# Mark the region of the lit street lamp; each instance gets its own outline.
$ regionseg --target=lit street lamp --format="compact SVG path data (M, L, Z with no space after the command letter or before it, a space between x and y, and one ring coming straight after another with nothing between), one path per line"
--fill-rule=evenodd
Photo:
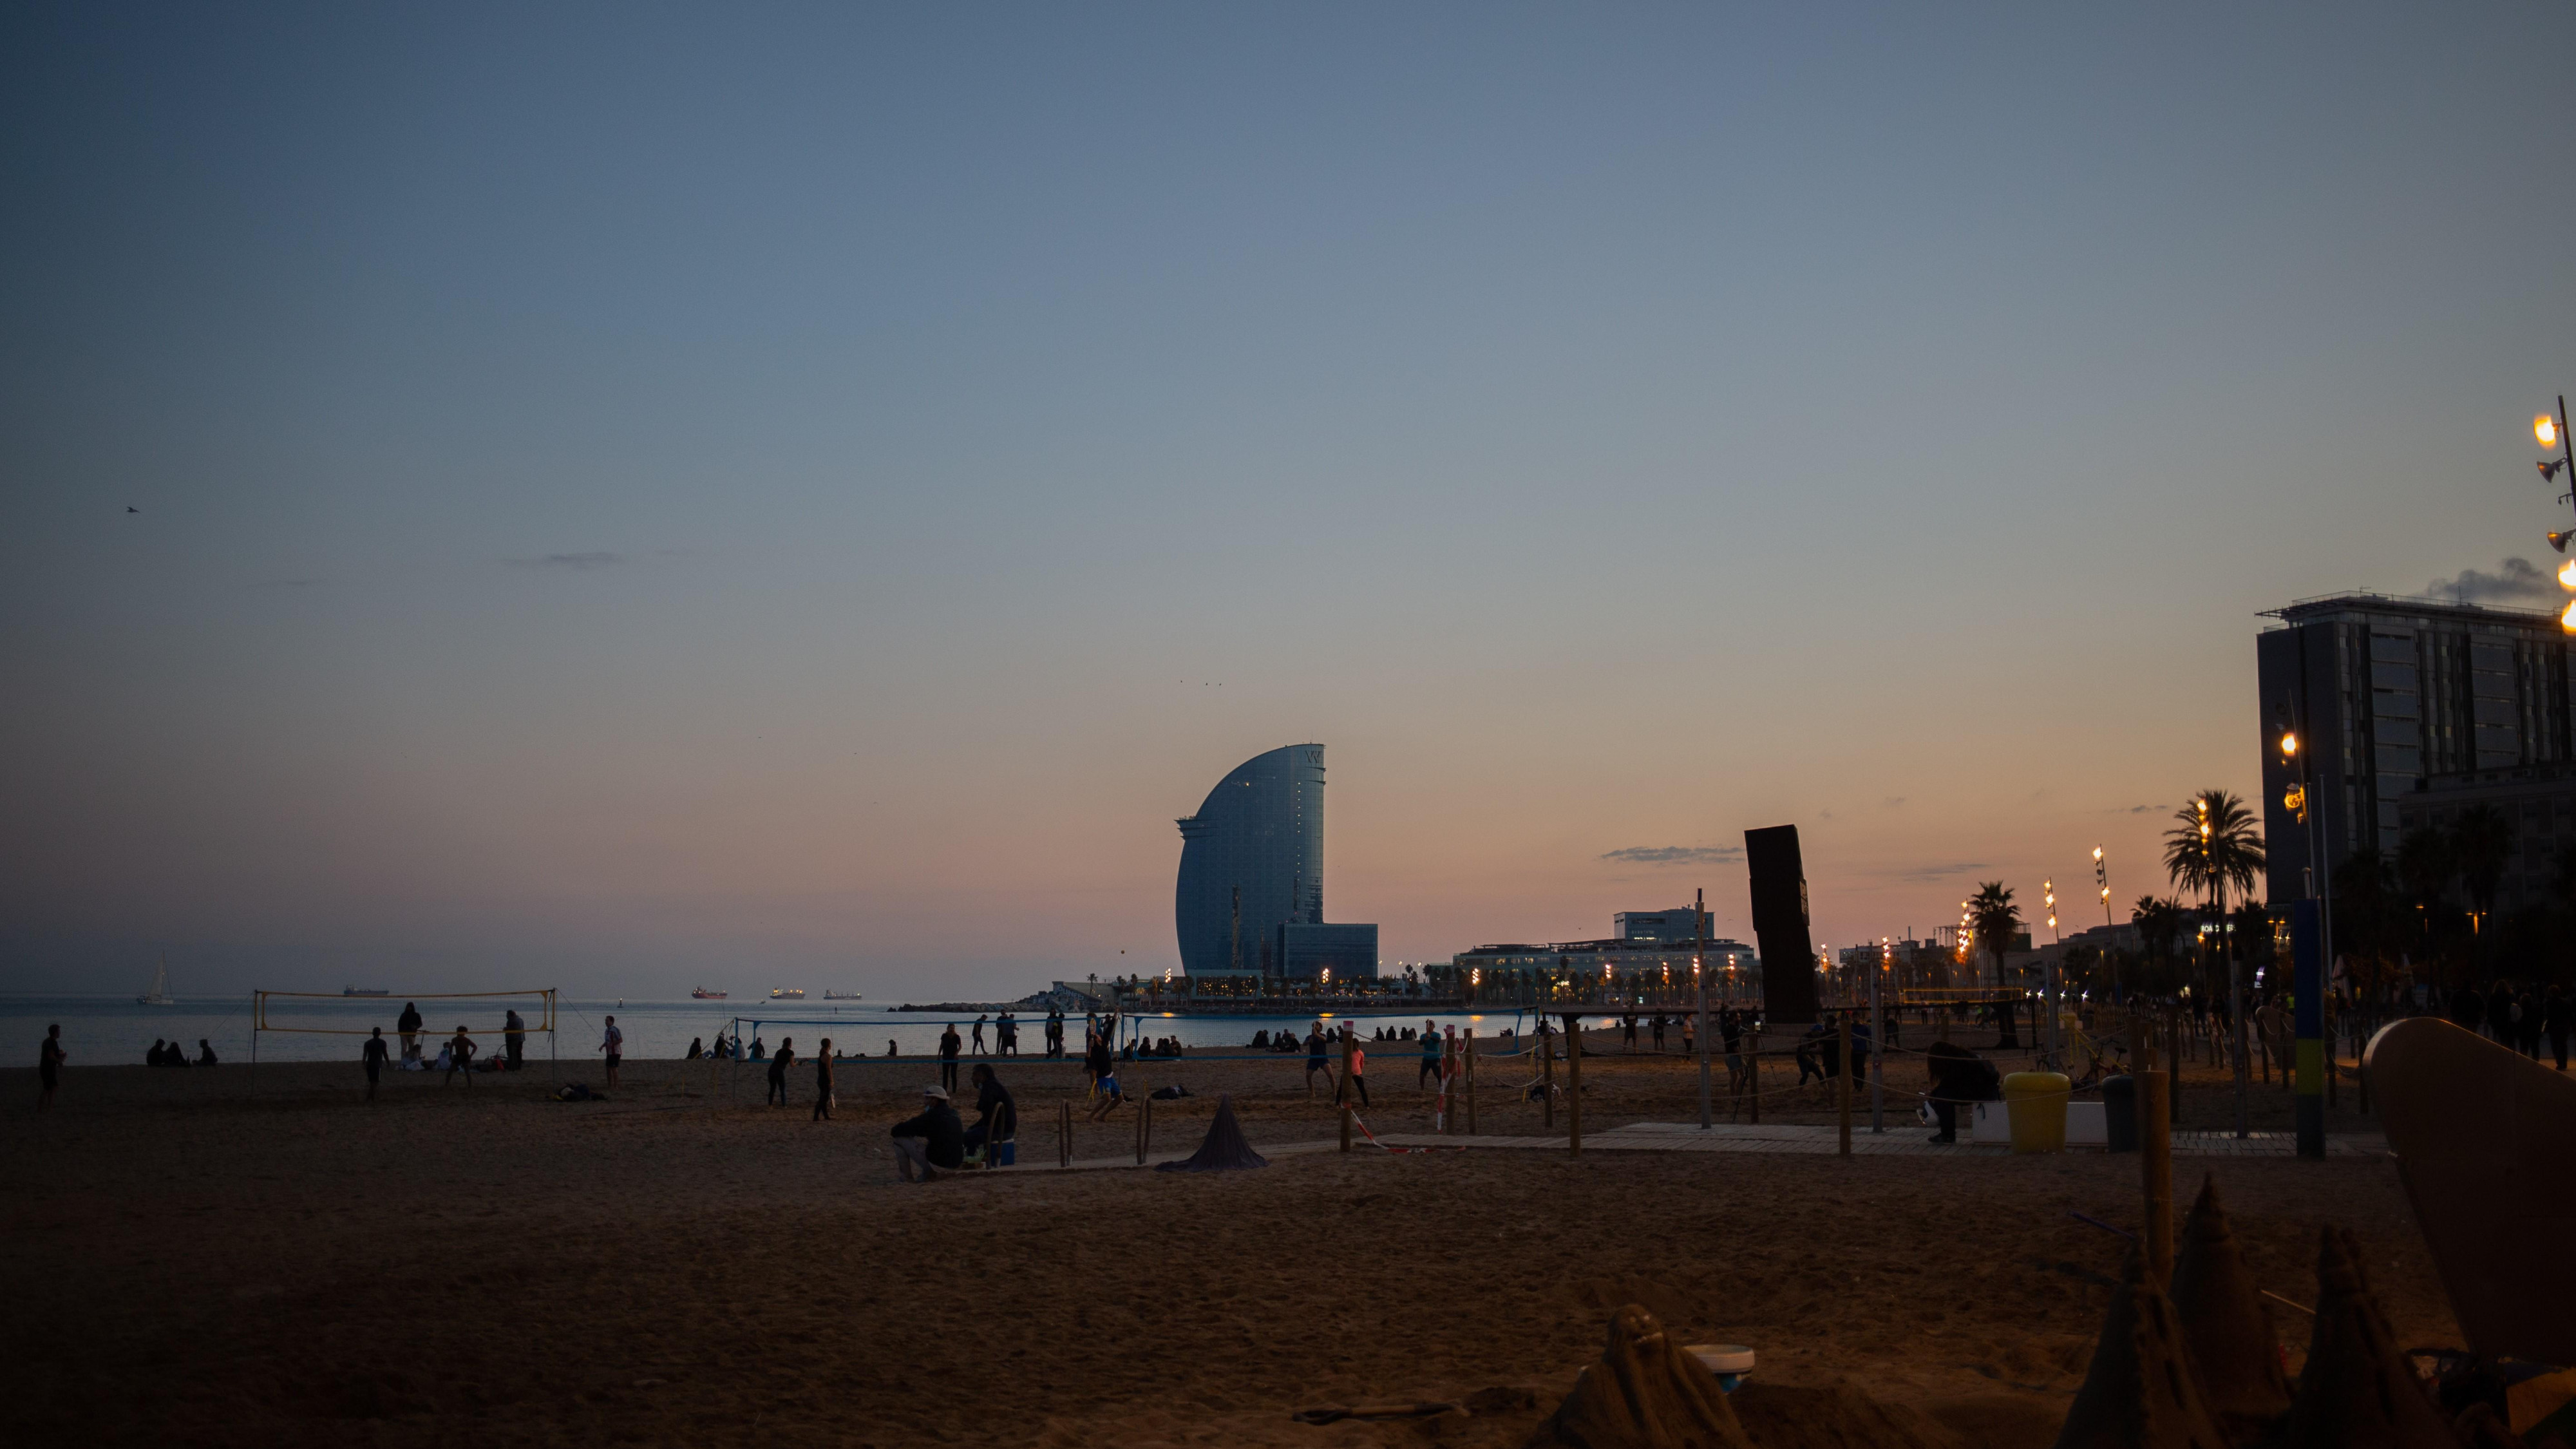
M2540 461L2535 464L2545 480L2555 480L2562 471L2567 474L2571 492L2560 495L2559 501L2576 503L2576 439L2570 439L2565 396L2559 394L2557 416L2544 411L2533 419L2533 435L2542 450L2559 449L2560 457ZM2576 590L2576 558L2559 570L2559 580L2567 589ZM2568 531L2553 531L2547 537L2553 549L2564 554L2572 534ZM2576 634L2576 600L2571 600L2561 619L2563 630Z

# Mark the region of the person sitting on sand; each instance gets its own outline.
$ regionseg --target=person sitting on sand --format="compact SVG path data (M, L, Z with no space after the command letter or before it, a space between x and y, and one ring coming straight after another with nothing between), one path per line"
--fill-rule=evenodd
M746 1059L753 1061L766 1061L766 1048L763 1039L756 1035L749 1049Z
M685 1054L684 1060L700 1060L704 1055L703 1038L693 1038L692 1042Z
M1935 1042L1926 1052L1926 1064L1931 1077L1930 1100L1940 1129L1930 1140L1941 1143L1956 1142L1956 1112L1959 1105L1998 1097L1995 1072L1991 1064L1965 1048L1944 1040Z
M442 1042L437 1057L427 1066L426 1070L445 1072L451 1070L452 1055L450 1046Z
M163 1039L157 1037L147 1052L145 1064L149 1067L157 1068L164 1065L164 1055L165 1043Z
M994 1150L1001 1142L1016 1139L1016 1109L1014 1097L1000 1082L990 1065L978 1064L973 1068L971 1076L977 1091L976 1105L979 1115L977 1120L965 1129L964 1148L970 1154L982 1151L989 1163Z
M195 1064L204 1067L218 1066L218 1060L210 1045L209 1040L200 1038L200 1052Z
M465 1071L469 1087L471 1083L471 1062L477 1046L468 1034L465 1026L461 1023L442 1056L448 1074L442 1084L451 1084L458 1070Z
M945 1089L934 1084L923 1089L923 1112L892 1127L892 1136L900 1177L907 1182L933 1181L939 1169L956 1170L964 1165L963 1127Z

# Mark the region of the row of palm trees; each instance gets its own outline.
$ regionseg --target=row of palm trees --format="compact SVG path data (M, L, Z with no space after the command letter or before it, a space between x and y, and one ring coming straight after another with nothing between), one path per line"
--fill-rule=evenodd
M2518 839L2512 818L2490 804L2467 806L2446 825L2427 825L2406 833L2392 857L2372 847L2358 848L2335 867L2332 882L2337 950L2372 966L2394 963L2402 952L2428 959L2482 943ZM2272 958L2272 927L2258 887L2268 859L2256 814L2240 796L2215 788L2198 791L2174 812L2161 857L2174 895L2141 895L2129 912L2141 949L2097 962L2081 955L2066 963L2073 974L2163 993L2197 975L2202 990L2212 989L2206 958L2181 948L2195 906L2202 922L2225 922L2220 954L2263 963ZM1968 925L1978 943L1998 951L2024 928L2021 912L2003 881L1983 882L1968 903ZM2556 892L2565 907L2576 912L2576 853L2560 860ZM2455 883L2469 902L2467 916L2449 903Z

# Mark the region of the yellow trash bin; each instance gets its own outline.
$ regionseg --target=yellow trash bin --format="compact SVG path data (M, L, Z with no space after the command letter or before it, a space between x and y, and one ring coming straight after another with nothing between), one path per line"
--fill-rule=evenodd
M2015 1072L2002 1078L2001 1088L2007 1107L2013 1151L2017 1154L2060 1152L2065 1147L2067 1107L2072 1085L2070 1077L2058 1072Z

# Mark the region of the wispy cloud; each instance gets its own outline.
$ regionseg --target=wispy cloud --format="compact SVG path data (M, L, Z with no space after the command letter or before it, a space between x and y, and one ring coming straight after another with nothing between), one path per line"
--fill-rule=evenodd
M550 553L541 558L515 558L509 561L524 569L596 569L613 568L626 561L626 555L601 549L588 553Z
M1989 869L1989 862L1953 862L1894 869L1886 873L1911 882L1927 882Z
M2431 580L2424 591L2430 596L2466 602L2557 600L2560 593L2551 574L2519 556L2501 559L2496 573L2468 568L2452 578Z
M1715 846L1693 847L1666 846L1662 847L1631 847L1612 850L1599 857L1603 861L1627 864L1656 865L1675 865L1735 862L1743 857L1743 849L1739 846Z

